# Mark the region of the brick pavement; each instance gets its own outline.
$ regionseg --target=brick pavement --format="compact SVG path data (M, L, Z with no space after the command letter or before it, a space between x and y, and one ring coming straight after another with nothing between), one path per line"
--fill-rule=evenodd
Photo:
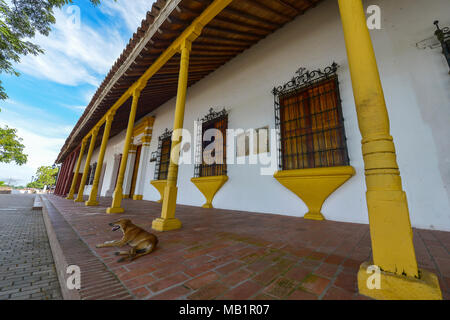
M320 222L285 216L214 209L207 209L178 205L176 215L184 223L181 230L157 234L160 240L157 251L132 263L117 263L116 248L96 249L95 244L119 238L120 234L111 232L108 223L120 218L130 218L133 222L150 231L152 220L160 215L161 205L156 202L123 200L126 213L119 215L106 215L105 211L112 199L101 198L99 207L88 207L54 196L48 196L50 200L83 240L136 297L142 299L316 299L367 299L357 293L356 274L361 263L371 259L370 228L366 225L326 221ZM414 229L414 240L419 266L439 275L444 298L450 299L450 233Z
M73 291L64 288L63 292L66 299L75 300L125 300L134 299L134 297L126 287L121 282L82 240L76 232L67 222L48 200L44 198L46 219L49 225L48 231L50 236L52 248L55 255L58 268L63 282L67 281L67 275L65 271L67 267L75 265L79 267L81 271L81 290ZM54 245L57 241L57 246Z
M0 300L57 300L62 299L59 284L54 267L54 263L45 228L41 210L33 211L32 208L35 196L31 195L0 195Z

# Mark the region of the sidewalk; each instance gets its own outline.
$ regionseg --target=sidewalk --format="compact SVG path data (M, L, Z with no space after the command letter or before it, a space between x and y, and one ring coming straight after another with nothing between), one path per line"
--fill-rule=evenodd
M367 299L357 293L356 275L361 263L371 259L371 246L368 225L335 222L329 221L317 222L286 216L193 207L178 205L176 214L183 224L182 230L163 233L154 232L160 240L156 251L131 263L117 263L116 248L102 249L95 248L96 244L120 238L121 234L112 232L107 223L123 218L129 218L136 224L150 231L152 221L160 215L161 205L156 202L124 200L125 215L107 215L105 211L112 199L102 198L98 207L89 207L51 195L47 197L83 241L134 296L139 299L334 299ZM434 272L439 276L444 297L450 299L450 232L414 230L416 252L420 267Z
M0 195L0 300L58 300L62 299L53 259L41 210L32 210L35 195Z

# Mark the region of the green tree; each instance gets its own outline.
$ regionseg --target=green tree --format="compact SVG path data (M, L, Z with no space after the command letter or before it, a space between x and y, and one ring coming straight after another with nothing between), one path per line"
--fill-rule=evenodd
M19 73L14 69L13 63L20 63L20 57L30 54L37 55L44 52L41 48L30 40L38 33L47 36L51 30L51 25L55 23L55 19L53 11L54 8L60 8L67 4L72 3L72 0L10 0L7 2L4 0L0 0L0 74L3 73L19 76ZM0 79L0 100L7 99L7 95ZM101 0L89 0L95 5L99 4Z
M37 179L33 182L27 185L28 189L29 188L43 189L45 185L49 187L52 186L56 183L56 177L58 173L58 168L54 168L51 166L41 166L37 171L36 175Z
M18 165L24 165L27 161L27 155L23 153L25 147L22 143L22 139L17 136L17 130L7 126L4 128L0 128L0 162L7 163L15 162Z
M27 186L27 188L39 189L43 189L44 188L44 184L40 182L34 181L36 182L29 183Z
M4 181L0 181L0 187L1 187L5 186L5 182Z

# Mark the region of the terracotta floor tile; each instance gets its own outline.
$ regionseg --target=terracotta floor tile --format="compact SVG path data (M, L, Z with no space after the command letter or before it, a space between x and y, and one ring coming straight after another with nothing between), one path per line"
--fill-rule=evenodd
M352 300L355 295L355 293L344 289L335 287L330 287L327 291L323 298L325 300Z
M320 296L329 284L330 280L325 278L314 275L310 275L301 283L301 287L312 293L317 294L315 295Z
M314 274L328 278L333 278L336 273L337 273L339 268L337 265L333 264L322 263L314 272Z
M266 288L264 291L266 293L279 298L284 298L288 296L295 288L298 284L298 281L283 277L279 278Z
M214 282L210 284L199 289L192 294L188 296L188 299L193 300L207 300L214 299L226 292L228 289L226 286L218 282Z
M288 300L316 300L318 299L317 296L311 293L301 290L295 290L290 296L289 294Z
M246 281L233 289L229 291L222 296L221 295L220 299L233 300L245 300L250 298L253 296L263 288L264 287L252 281Z
M221 277L215 272L213 271L202 275L189 281L185 283L185 287L186 286L194 290L196 290L215 281Z

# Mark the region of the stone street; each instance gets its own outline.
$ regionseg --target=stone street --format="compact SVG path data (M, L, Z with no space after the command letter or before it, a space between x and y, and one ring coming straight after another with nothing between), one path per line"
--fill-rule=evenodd
M51 251L41 210L32 211L35 195L0 195L0 300L27 300L31 299L42 300L58 300L62 298Z

